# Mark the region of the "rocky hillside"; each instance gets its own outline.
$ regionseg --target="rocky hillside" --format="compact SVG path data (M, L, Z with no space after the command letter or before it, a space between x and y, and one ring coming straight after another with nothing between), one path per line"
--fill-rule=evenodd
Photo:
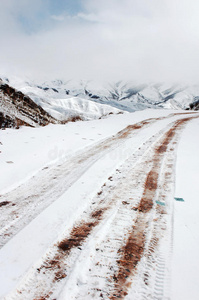
M195 111L199 110L199 97L195 97L194 101L190 104L190 110L197 110Z
M50 123L57 123L57 120L50 115L40 106L35 103L29 96L25 95L20 91L17 90L1 80L0 81L0 128L9 128L13 127L17 128L22 125L31 126L31 127L44 126Z

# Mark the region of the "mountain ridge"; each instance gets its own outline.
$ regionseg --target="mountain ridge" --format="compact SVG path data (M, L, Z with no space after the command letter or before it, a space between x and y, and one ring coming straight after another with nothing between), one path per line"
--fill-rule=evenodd
M79 80L81 81L59 79L37 83L33 81L11 76L9 79L5 77L0 82L0 92L4 94L4 102L1 96L1 126L12 127L17 127L21 125L35 126L39 125L44 126L50 123L60 123L72 120L87 120L96 119L113 114L125 112L132 112L150 108L163 109L187 109L198 110L199 89L199 85L195 85L155 83L145 84L147 83L137 83L121 81L110 83L101 83L93 81ZM5 101L7 101L7 108L5 108ZM24 102L25 104L25 112L24 109Z
M20 83L13 82L14 86L25 93L39 96L43 96L44 99L67 99L71 97L78 97L99 103L110 105L123 110L130 111L140 110L141 109L158 107L163 108L185 109L188 108L190 103L194 102L195 97L199 97L199 85L177 84L155 83L139 83L120 81L112 83L104 82L106 83L100 83L95 81L79 80L81 81L69 80L62 80L58 79L56 80L40 82L39 84L32 81L26 82L21 81Z

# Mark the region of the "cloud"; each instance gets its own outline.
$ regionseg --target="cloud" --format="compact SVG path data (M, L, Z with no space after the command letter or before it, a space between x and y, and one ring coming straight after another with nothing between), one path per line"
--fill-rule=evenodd
M65 17L64 15L52 15L51 18L57 21L64 21Z
M199 8L199 3L194 0L160 0L122 0L99 0L82 0L81 11L77 9L77 13L70 15L67 9L54 14L47 0L38 0L32 1L18 0L16 5L16 0L2 0L0 16L1 43L0 52L0 65L11 72L18 72L35 77L40 76L59 77L81 79L116 80L121 79L143 81L162 81L166 80L175 81L197 81L199 77L199 66L198 53L199 43L198 39L199 33L199 21L197 13ZM21 22L25 16L25 21L29 20L29 25L33 28L27 32L24 27L26 23Z

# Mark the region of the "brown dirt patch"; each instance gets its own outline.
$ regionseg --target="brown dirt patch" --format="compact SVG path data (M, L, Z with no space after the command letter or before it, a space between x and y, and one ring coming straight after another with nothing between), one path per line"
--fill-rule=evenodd
M118 249L118 254L120 255L120 259L117 262L119 269L117 273L113 275L113 279L115 283L115 290L112 295L109 299L113 300L119 298L124 298L127 294L128 289L130 285L129 277L135 272L136 268L136 267L142 256L144 250L145 238L144 231L140 230L141 227L143 230L143 220L141 220L137 219L135 227L134 225L126 243L119 251ZM146 229L147 224L144 224L144 229Z
M139 205L138 208L139 211L145 213L149 212L152 208L153 206L153 199L155 195L157 187L157 186L159 174L154 168L148 173L147 178L145 184L145 188Z
M66 238L61 241L57 244L56 243L57 248L57 252L55 253L54 257L50 259L46 259L46 260L42 266L36 271L41 272L42 269L51 270L54 274L54 282L59 281L63 279L67 276L66 271L66 265L64 262L66 256L69 255L70 251L74 248L78 248L80 250L83 243L86 239L93 229L94 227L98 225L104 213L107 209L108 208L103 208L105 209L100 209L95 211L90 214L90 219L92 220L87 222L85 221L81 222L80 224L74 227L73 228L68 238Z
M2 201L4 202L0 202L0 207L5 206L11 203L8 201Z
M102 216L104 212L104 210L100 209L96 211L91 214L91 217L95 219L96 218L101 219Z
M70 238L66 239L62 241L57 245L59 249L65 251L69 252L72 248L77 247L81 245L92 230L98 223L97 221L93 222L90 222L84 223L80 226L74 227L70 235Z
M73 228L70 234L70 237L60 242L57 246L60 250L69 252L72 248L77 247L82 245L82 244L95 226L97 226L106 209L100 209L91 213L90 217L95 221L85 222L81 223L80 225Z
M129 205L130 203L126 201L122 201L122 204L125 205Z
M128 126L122 130L118 132L117 137L118 138L122 139L126 138L130 135L132 131L140 129L149 124L152 122L154 122L154 120L150 119L152 120L147 120L131 125Z

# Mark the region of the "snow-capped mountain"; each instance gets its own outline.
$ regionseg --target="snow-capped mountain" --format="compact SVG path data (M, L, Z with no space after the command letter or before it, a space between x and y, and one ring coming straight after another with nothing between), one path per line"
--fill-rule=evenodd
M75 81L71 80L67 81L61 80L57 80L45 82L38 84L32 81L15 80L11 79L12 85L31 97L34 101L46 109L50 113L54 110L61 114L69 109L70 110L72 104L74 111L78 105L77 114L81 111L80 107L85 107L85 109L82 108L82 113L88 112L88 103L98 103L107 105L121 110L130 112L147 108L159 108L182 109L188 108L190 103L194 102L199 95L199 85L192 85L192 86L176 84L175 85L159 83L157 84L136 84L132 82L127 82L121 81L114 83L99 83L92 81ZM85 100L90 101L82 105Z
M100 118L107 115L120 113L124 111L131 112L148 108L184 109L197 109L197 102L199 95L199 85L191 85L193 86L175 84L175 85L159 83L157 84L136 84L132 82L127 82L121 81L113 83L107 83L103 84L92 81L76 81L70 80L66 81L62 80L47 81L42 83L36 83L35 81L25 80L18 78L10 77L9 79L3 78L5 83L12 86L24 95L22 98L33 100L36 105L46 111L48 116L52 116L52 122L56 122L55 119L59 122L65 122L74 119L88 120ZM13 104L9 101L10 108L5 111L13 111ZM31 122L38 122L32 116ZM36 113L37 119L39 113ZM24 123L27 120L23 119ZM20 115L22 111L20 108ZM19 108L17 113L19 114Z

